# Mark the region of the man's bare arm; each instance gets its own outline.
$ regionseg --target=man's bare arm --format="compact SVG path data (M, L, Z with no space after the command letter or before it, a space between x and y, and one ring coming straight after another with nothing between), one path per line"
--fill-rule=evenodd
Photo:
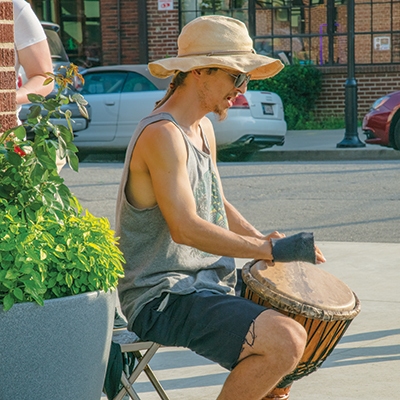
M218 255L242 258L272 259L270 241L261 237L256 237L252 234L239 234L223 228L204 220L197 215L195 202L187 173L187 150L181 132L170 122L169 124L154 124L147 127L138 140L135 150L135 159L139 159L144 162L150 176L155 199L169 227L172 237L175 242L197 248L203 251Z

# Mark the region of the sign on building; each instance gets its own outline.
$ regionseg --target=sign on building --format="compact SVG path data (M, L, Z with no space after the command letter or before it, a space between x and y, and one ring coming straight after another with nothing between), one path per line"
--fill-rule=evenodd
M158 10L164 11L167 10L173 10L173 0L158 0Z

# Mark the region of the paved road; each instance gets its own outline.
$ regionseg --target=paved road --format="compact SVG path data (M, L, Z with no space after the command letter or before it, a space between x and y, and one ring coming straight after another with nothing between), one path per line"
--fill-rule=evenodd
M247 219L265 233L275 229L290 234L305 230L314 232L317 240L323 241L400 243L400 160L381 161L278 162L226 163L218 164L226 196L242 213ZM64 167L62 174L67 184L84 205L95 215L108 217L114 227L114 216L115 200L122 169L122 163L82 163L78 174Z
M255 225L266 232L273 228L288 233L295 233L301 230L314 231L318 240L369 242L400 242L400 161L297 162L277 163L253 163L232 165L220 164L220 170L227 198Z

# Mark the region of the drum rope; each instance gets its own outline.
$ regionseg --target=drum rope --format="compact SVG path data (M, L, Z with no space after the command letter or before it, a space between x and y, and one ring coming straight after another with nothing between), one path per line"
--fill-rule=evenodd
M322 321L320 321L308 337L306 349L311 342L316 338L318 338L317 345L311 353L307 360L302 360L299 364L294 372L284 377L284 379L279 383L278 387L283 388L293 383L292 382L310 374L318 369L332 352L334 349L337 343L341 338L349 326L351 321L337 321L335 325L330 326ZM305 320L304 327L309 332L314 322L313 320ZM295 319L295 315L287 315ZM330 338L331 336L333 340L326 340ZM321 327L323 327L321 332Z

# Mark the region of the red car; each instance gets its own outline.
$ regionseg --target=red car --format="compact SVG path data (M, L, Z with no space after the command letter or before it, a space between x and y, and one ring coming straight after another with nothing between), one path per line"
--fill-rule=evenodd
M362 127L364 134L368 137L364 142L371 144L377 144L382 146L391 147L397 150L400 150L400 91L396 91L378 99L373 104L370 110L364 117Z

